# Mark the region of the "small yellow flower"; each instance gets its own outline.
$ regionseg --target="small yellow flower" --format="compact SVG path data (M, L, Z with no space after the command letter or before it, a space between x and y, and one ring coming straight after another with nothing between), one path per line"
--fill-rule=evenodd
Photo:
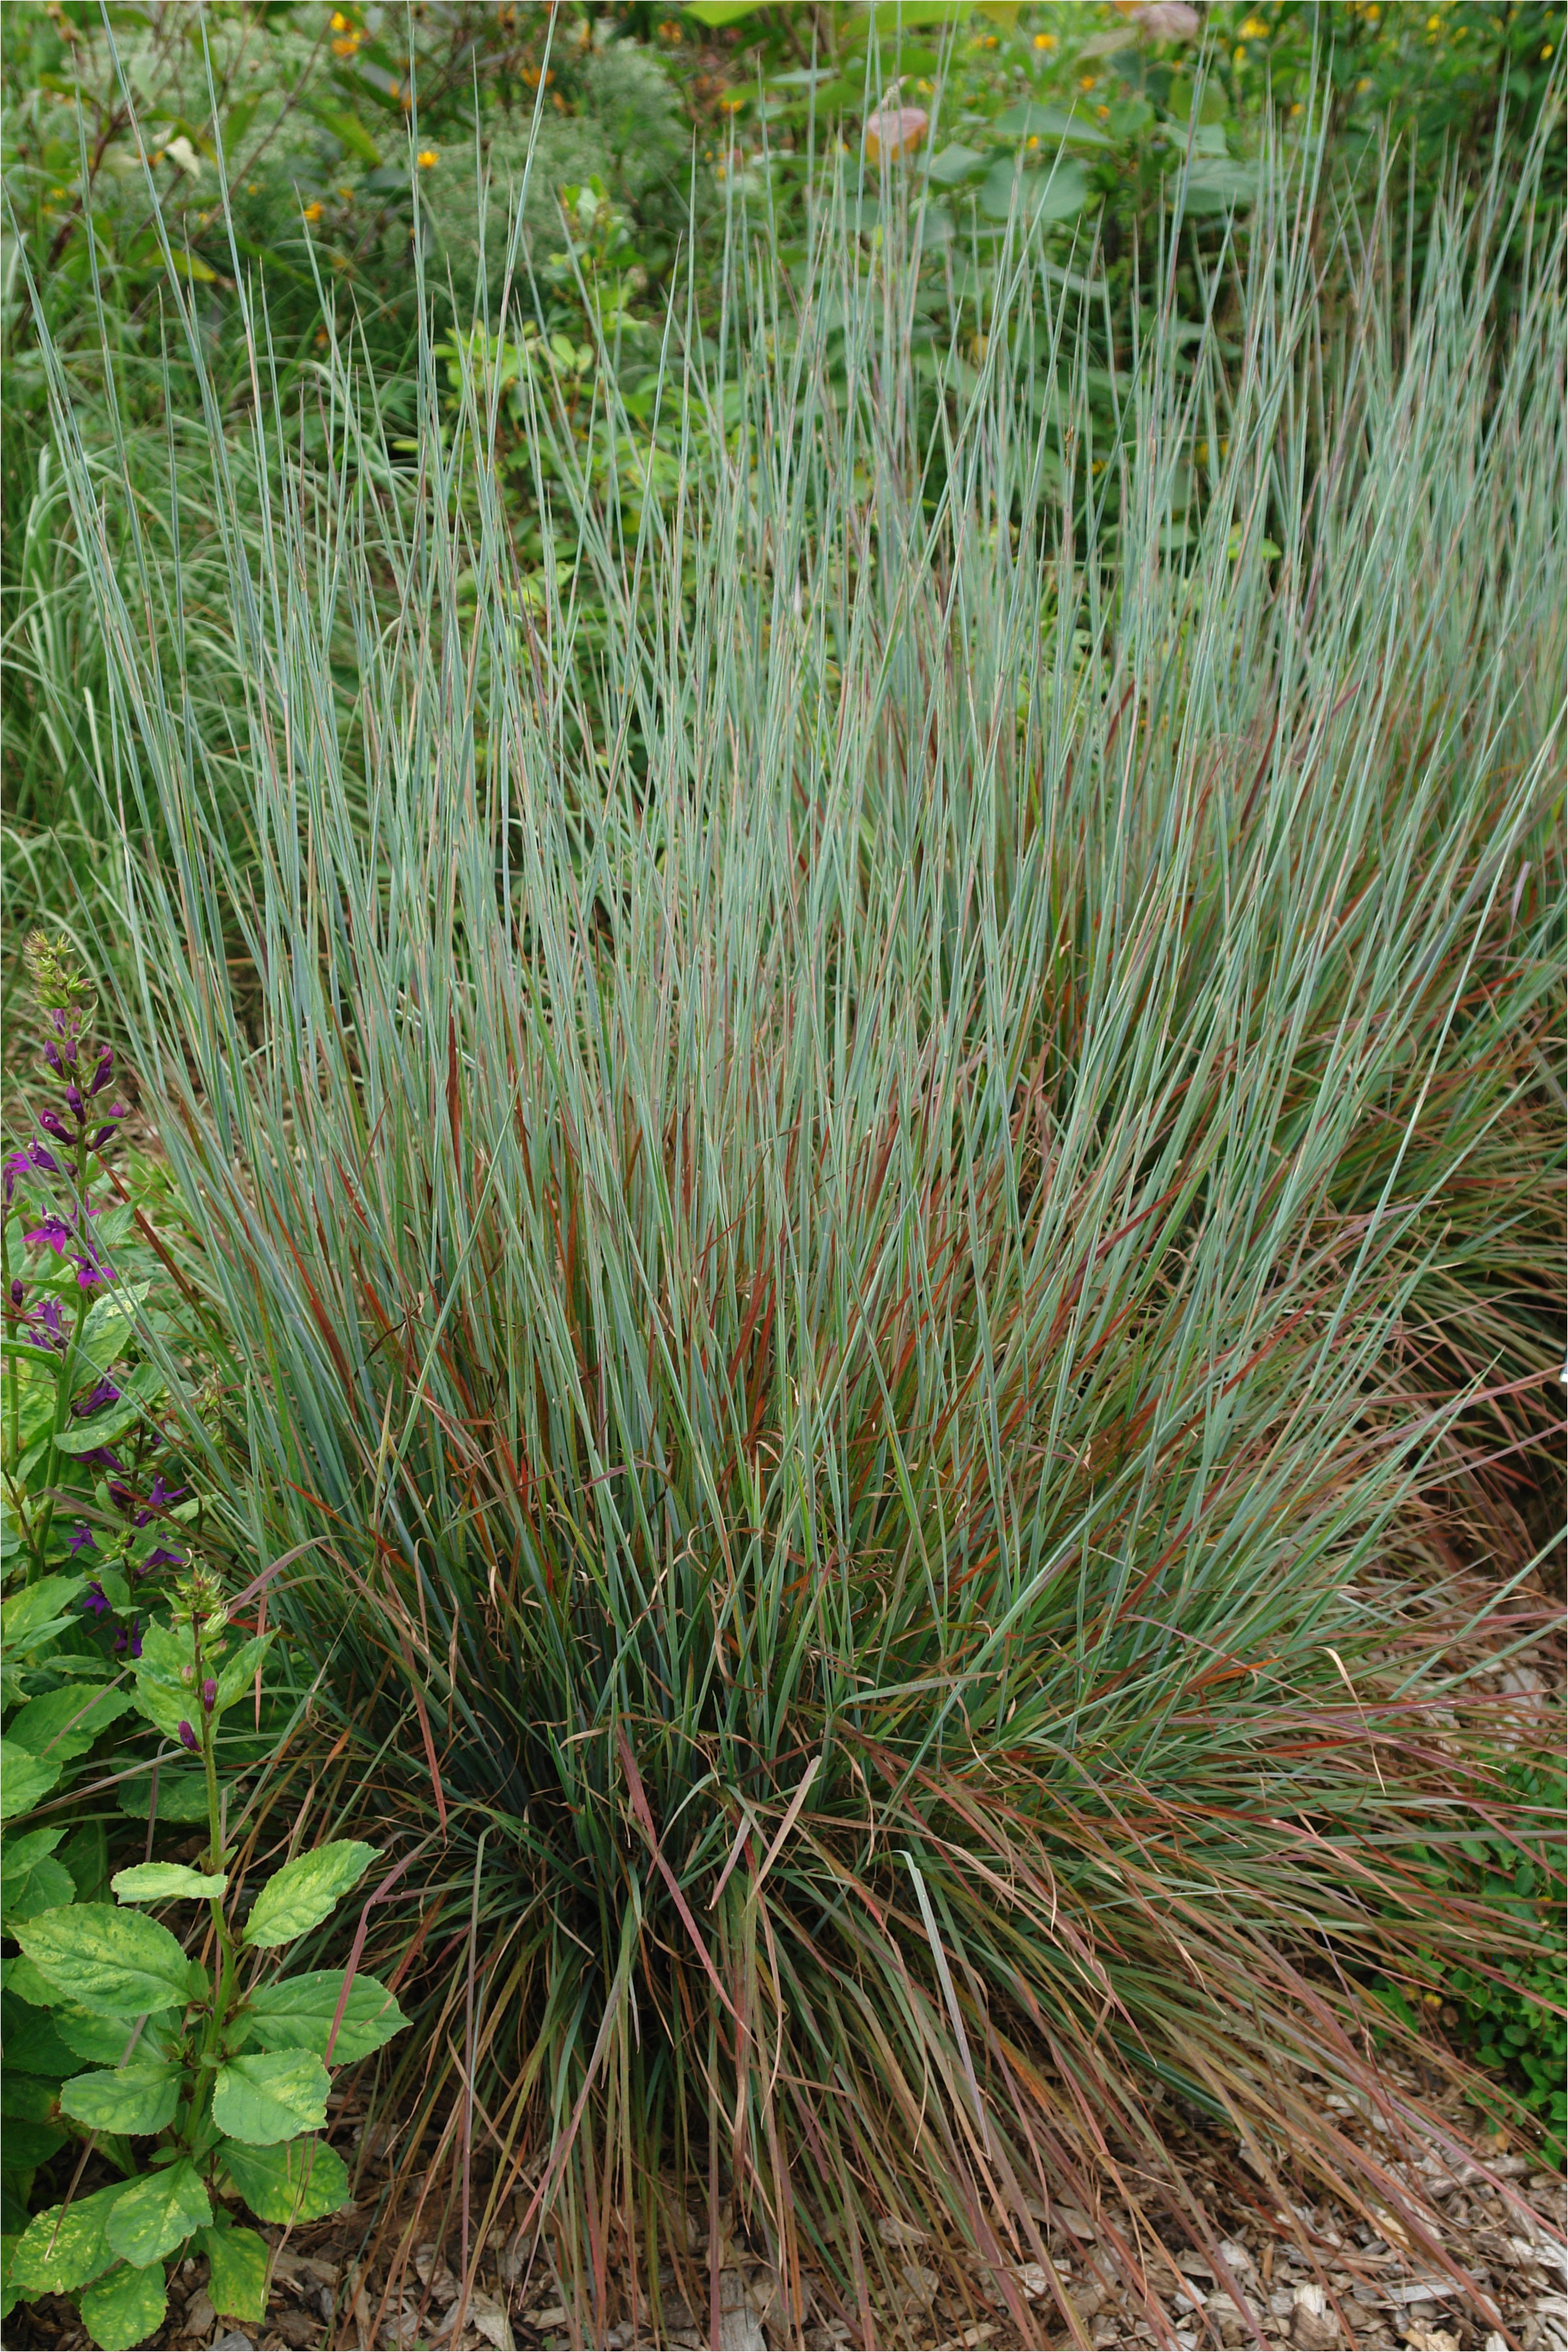
M678 22L668 19L660 23L658 29L661 37L668 40L678 41L682 37L682 28Z
M745 103L744 94L727 95L721 101L721 110L732 113L740 110Z
M1435 15L1427 18L1426 28L1428 33L1435 33L1440 29L1440 18Z
M1295 101L1290 106L1289 110L1290 116L1299 116L1303 110L1303 105L1301 101Z
M1047 31L1035 35L1033 45L1037 49L1048 52L1058 47L1058 37Z
M1026 142L1026 149L1035 150L1038 149L1040 142L1038 134L1031 134Z
M1355 87L1358 93L1363 93L1373 87L1372 80L1366 77L1357 80Z
M323 210L322 204L319 201L313 201L303 208L302 217L308 222L315 222L321 217Z
M1377 0L1370 0L1370 4L1365 7L1364 14L1367 21L1374 25L1379 21L1381 14L1381 8L1377 4Z
M1247 53L1245 47L1237 47L1233 55L1233 65L1238 68L1243 68L1247 61Z
M253 182L245 184L245 193L248 194L254 194L258 193L258 184Z
M334 11L331 18L330 28L333 33L341 33L348 29L348 21L341 11Z
M351 184L341 184L337 192L341 197L351 201L355 192Z
M1089 90L1096 87L1097 77L1091 74L1079 77L1079 86L1081 89Z
M1239 36L1242 39L1254 41L1267 38L1268 27L1256 17L1248 16L1239 27Z
M432 148L426 148L419 151L416 156L416 163L419 169L426 172L436 167L439 161L438 152Z
M1552 56L1554 45L1549 42L1544 45L1540 52L1540 56L1542 60L1548 59Z
M1109 105L1102 103L1096 108L1097 115L1101 119L1109 119L1110 109Z
M335 56L344 59L351 58L356 54L360 40L359 35L351 35L333 40L331 46Z

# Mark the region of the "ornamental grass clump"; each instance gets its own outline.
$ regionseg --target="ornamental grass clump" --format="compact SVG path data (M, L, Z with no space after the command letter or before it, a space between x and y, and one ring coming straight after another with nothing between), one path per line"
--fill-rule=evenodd
M321 394L336 476L308 531L282 474L259 542L232 534L232 607L246 674L251 864L241 872L204 793L212 746L106 557L97 574L112 683L100 740L129 826L112 924L136 959L121 1012L230 1339L245 1442L226 1508L259 1558L295 1555L274 1607L318 1677L322 1738L353 1741L379 1842L424 1855L418 1952L397 1983L421 2021L382 2110L411 2203L472 2275L497 2217L551 2226L582 2337L658 2320L665 2257L718 2328L723 2218L778 2266L788 2341L826 2312L868 2344L902 2298L990 2292L1015 2342L1083 2338L1048 2219L1063 2198L1094 2213L1105 2257L1155 2305L1164 2247L1195 2245L1241 2303L1214 2223L1162 2147L1162 2116L1201 2116L1282 2210L1306 2180L1393 2211L1432 2268L1456 2267L1400 2162L1453 2133L1376 2067L1363 1984L1500 1961L1498 1922L1429 1867L1506 1796L1477 1675L1504 1643L1490 1605L1529 1559L1457 1564L1445 1498L1546 1428L1554 1245L1539 1178L1561 1135L1537 1050L1557 997L1563 434L1559 246L1538 252L1506 341L1490 331L1505 198L1445 222L1418 289L1271 163L1246 256L1215 274L1210 329L1176 333L1160 295L1105 412L1094 293L1011 246L971 390L933 394L918 239L826 213L803 279L736 225L719 342L673 315L658 394L691 455L666 496L637 493L639 430L607 365L582 441L528 376L540 498L567 559L522 580L488 452L492 390L469 369L455 413L427 351L415 479L395 498L357 460L367 396L336 361ZM261 321L251 425L209 417L220 511L230 431L269 430ZM1327 2085L1385 2125L1372 2154L1321 2101ZM60 415L84 545L94 492ZM358 664L351 725L333 656L349 631Z

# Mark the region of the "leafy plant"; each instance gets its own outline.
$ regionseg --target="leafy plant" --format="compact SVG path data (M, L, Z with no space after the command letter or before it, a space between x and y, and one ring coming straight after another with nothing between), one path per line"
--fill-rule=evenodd
M125 2352L163 2323L168 2266L197 2252L209 2262L209 2295L221 2313L257 2322L265 2315L269 2262L266 2241L232 2219L225 2200L237 2197L263 2221L291 2224L332 2211L347 2196L345 2168L323 2137L331 2059L348 2063L384 2044L405 2023L394 2000L375 1979L343 1970L268 1975L272 1957L321 1924L374 1859L371 1845L342 1839L294 1855L262 1883L243 1920L219 1787L215 1740L221 1717L250 1694L274 1635L261 1633L228 1650L226 1611L209 1577L198 1568L180 1580L172 1623L149 1628L134 1669L136 1705L156 1728L202 1760L209 1843L198 1867L153 1861L119 1870L110 1883L118 1903L72 1903L31 1911L10 1927L24 1957L9 1969L5 1995L18 2015L17 2044L59 2063L59 2046L93 2063L61 2079L47 2105L117 2168L122 2178L36 2214L11 2251L5 2302L47 2293L76 2295L85 2327L101 2352ZM149 1908L188 1901L207 1906L209 1969ZM8 2026L8 2068L19 2063Z

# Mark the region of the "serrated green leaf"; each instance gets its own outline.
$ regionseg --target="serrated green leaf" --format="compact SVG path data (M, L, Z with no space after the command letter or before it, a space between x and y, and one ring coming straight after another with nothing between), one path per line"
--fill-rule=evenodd
M164 1764L159 1770L157 1817L160 1822L205 1822L207 1816L207 1796L205 1774ZM117 1800L121 1810L133 1818L147 1820L151 1807L152 1778L148 1775L121 1781ZM228 1784L220 1780L220 1795Z
M348 2172L337 2154L322 2139L306 2138L260 2148L232 2141L220 2142L219 2157L235 2187L259 2220L277 2224L300 2224L333 2213L349 2199Z
M212 2113L215 2125L230 2138L255 2147L268 2147L323 2128L330 2077L320 2059L307 2051L238 2056L218 2068L215 2081Z
M77 1904L47 1913L17 1927L16 1940L48 1983L68 1999L92 2008L138 2014L184 2007L188 1997L188 1962L176 1939L159 1923L107 1904Z
M132 1703L129 1692L68 1685L27 1702L6 1728L5 1739L41 1759L62 1762L84 1754L102 1730L126 1712Z
M358 1841L338 1839L315 1849L285 1864L261 1889L245 1928L244 1942L254 1948L271 1948L291 1941L328 1917L339 1899L357 1884L375 1856L375 1848Z
M79 1576L57 1575L45 1578L0 1603L0 1638L6 1648L24 1649L39 1637L40 1629L59 1621L68 1606L85 1590L87 1579Z
M19 1879L7 1878L0 1906L0 1927L12 1934L17 1925L46 1911L75 1901L76 1885L65 1864L46 1855Z
M108 2215L104 2231L111 2250L140 2268L161 2260L211 2219L210 2197L189 2158L139 2178L127 2187Z
M112 2134L144 2136L161 2131L173 2120L184 2078L183 2069L172 2063L137 2057L122 2067L76 2075L59 2088L59 2104L63 2112L91 2129Z
M33 2219L18 2242L13 2260L13 2281L25 2295L73 2292L109 2269L116 2257L104 2234L110 2213L132 2184L117 2183L71 2203L52 2206Z
M258 2325L265 2319L271 2250L256 2232L242 2227L221 2229L214 2227L202 2231L200 2242L209 2258L208 2294L215 2308L221 2315Z
M342 1983L342 1970L310 1971L256 1990L240 2019L246 2041L264 2050L305 2049L323 2059ZM408 2023L394 1997L374 1978L357 1975L350 1990L333 2051L334 2063L353 2063L373 2053Z
M41 1760L26 1749L5 1739L0 1741L0 1820L8 1820L28 1811L58 1780L63 1766L61 1759Z
M142 2269L124 2265L89 2287L80 2297L81 2320L99 2352L132 2352L132 2347L142 2345L161 2326L167 2309L166 2280L161 2262Z
M148 1903L182 1898L218 1898L226 1891L227 1874L206 1874L184 1865L155 1863L131 1866L115 1873L110 1885L121 1903Z
M136 2016L89 2009L74 2002L60 2002L52 2013L60 2038L79 2060L117 2068L137 2054L168 2055L173 2037L161 2031L157 2019L147 2019L138 2034ZM75 2065L65 2071L77 2072Z

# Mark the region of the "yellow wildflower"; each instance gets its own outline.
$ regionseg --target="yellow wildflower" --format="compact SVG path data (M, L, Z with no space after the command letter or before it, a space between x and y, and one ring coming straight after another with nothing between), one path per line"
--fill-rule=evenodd
M332 32L341 33L348 29L348 21L341 11L334 11L331 16L330 27Z
M419 151L416 158L418 168L424 172L435 168L438 162L438 152L431 148L426 148Z
M1262 40L1268 38L1268 27L1255 16L1247 16L1239 28L1239 37L1243 39L1252 41Z
M1079 77L1079 87L1087 91L1096 87L1097 77L1091 74Z
M302 217L308 222L316 222L322 216L323 205L320 201L313 201L303 208Z
M1033 45L1037 50L1047 51L1054 49L1058 45L1058 37L1047 31L1035 35Z

